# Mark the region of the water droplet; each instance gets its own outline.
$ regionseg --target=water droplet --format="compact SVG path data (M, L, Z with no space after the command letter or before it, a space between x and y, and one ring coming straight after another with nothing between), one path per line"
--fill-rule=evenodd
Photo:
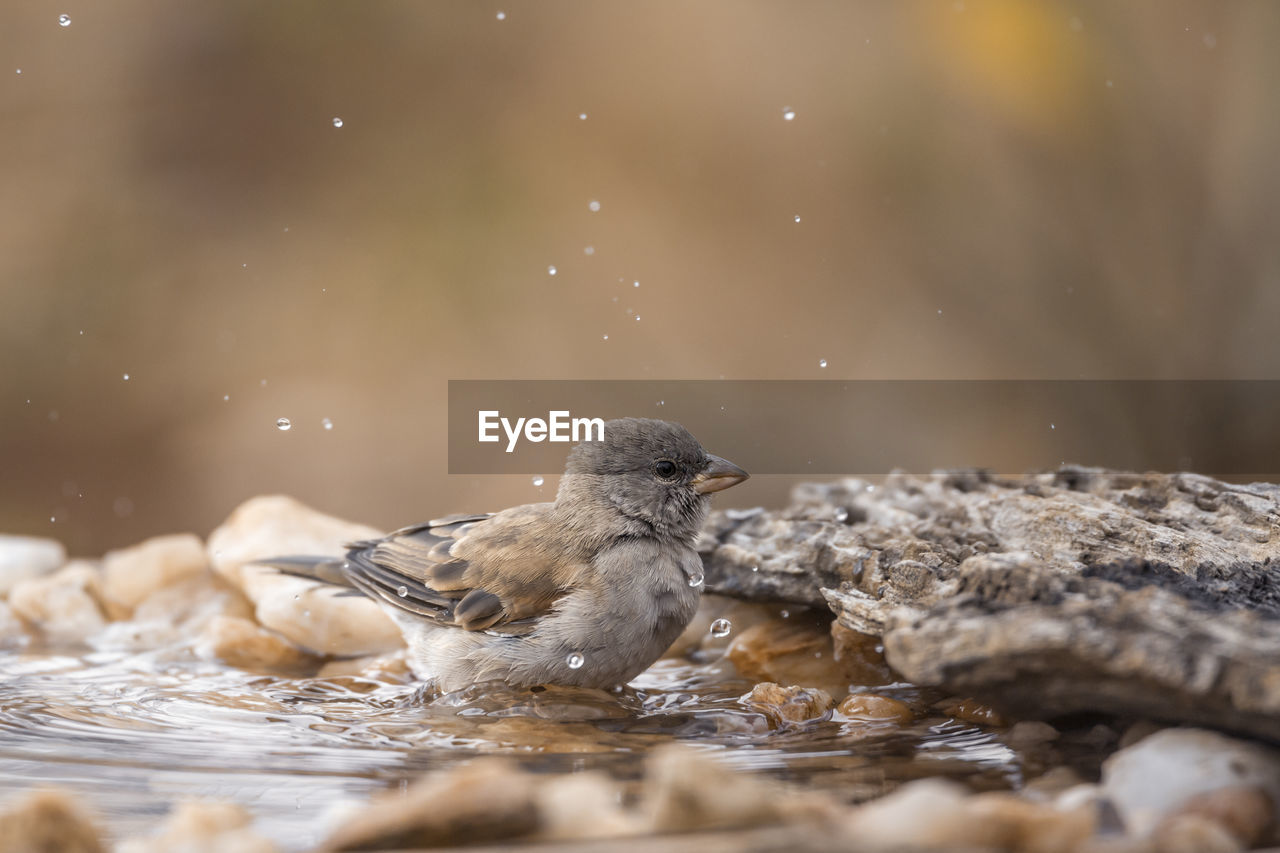
M638 280L633 282L633 287L637 288L640 287L640 283Z
M50 522L52 523L56 522L56 517L54 516L50 516Z
M665 404L665 400L659 400L657 404L659 406L664 406Z
M1207 49L1212 49L1216 47L1217 39L1215 35L1211 33L1205 33L1203 37L1203 43Z
M759 566L757 565L753 565L751 570L754 574L759 572Z
M129 373L124 373L123 376L123 380L125 381L129 381L130 377Z
M568 655L566 659L567 666L571 669L576 670L582 667L585 663L585 659L583 655L577 652L573 652Z
M343 127L344 123L343 119L339 117L335 117L332 119L332 123L335 128L339 128Z
M83 336L84 332L83 330L79 330L79 335Z
M796 112L790 107L783 107L783 117L785 121L792 121L796 116Z
M579 114L578 118L583 121L587 120L588 116L587 113L584 112Z
M594 255L595 251L594 246L588 246L584 248L584 254L589 256Z
M230 398L229 395L224 395L223 398L224 401L229 401Z
M715 620L711 623L710 630L711 635L716 638L722 638L728 636L732 629L731 620L720 618Z
M781 618L788 619L790 615L789 611L784 609L780 613Z
M589 210L593 212L598 212L601 206L599 201L595 200L591 200L588 205Z
M20 75L21 73L22 75L22 70L23 69L20 68L16 69L16 73Z
M71 19L69 15L65 14L60 14L58 20L60 27L68 27L71 23Z
M635 318L635 319L638 323L641 319L640 315L636 315Z
M1110 88L1114 88L1114 84L1113 80L1108 79L1105 83L1106 87Z
M502 11L498 11L496 14L496 20L502 21L506 19L506 13Z
M1056 430L1056 425L1053 423L1051 423L1050 426L1051 430Z
M797 214L793 218L795 223L799 223L803 220L801 220L801 216Z
M407 586L401 585L397 589L397 595L403 598L408 596L408 590Z
M818 364L820 368L826 368L828 363L826 359L820 359Z
M556 265L549 265L547 269L550 276L555 276L558 271Z
M292 428L289 418L277 418L276 424L277 428L282 431L287 431Z
M704 581L704 575L700 572L694 572L689 576L688 581L689 586L697 588L703 585Z
M838 507L834 513L834 520L839 523L844 523L848 520L849 514L848 510L843 507Z
M609 340L609 336L608 334L604 334L602 337L602 339L606 341Z
M267 384L267 378L266 380L265 378L260 381L260 385L265 388Z
M332 421L326 417L322 419L322 427L326 430L332 430L333 426Z
M535 475L532 479L532 484L536 487L541 487L544 483L544 479L542 475Z

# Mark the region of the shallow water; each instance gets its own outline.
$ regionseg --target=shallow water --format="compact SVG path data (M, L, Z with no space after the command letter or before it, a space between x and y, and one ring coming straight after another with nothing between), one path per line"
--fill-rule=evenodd
M514 690L486 684L443 696L427 694L415 684L358 677L292 677L248 672L170 652L135 653L28 649L0 654L0 798L42 783L82 793L117 839L150 833L175 801L196 796L240 802L254 814L257 828L288 850L304 849L321 841L346 807L355 807L377 791L407 783L419 774L490 753L506 753L545 773L602 768L623 781L637 779L645 752L675 739L715 751L732 766L838 792L852 801L870 798L910 778L944 775L983 789L1019 787L1033 760L1007 745L1003 732L960 723L928 708L939 696L906 684L874 689L923 709L910 727L874 726L832 718L771 728L768 718L740 700L753 686L716 652L704 663L681 657L661 660L628 687L614 693L576 689Z

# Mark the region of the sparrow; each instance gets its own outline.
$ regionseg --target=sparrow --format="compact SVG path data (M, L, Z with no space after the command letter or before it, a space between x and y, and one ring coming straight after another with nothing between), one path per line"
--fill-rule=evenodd
M382 538L349 543L345 557L284 557L259 561L277 569L350 589L377 602L403 630L413 674L446 693L480 682L503 681L515 688L546 684L602 688L625 684L657 660L686 627L697 610L704 570L693 543L709 511L711 494L747 480L747 471L710 453L680 424L652 419L626 418L606 422L603 440L578 443L569 453L555 501L516 506L494 514L453 515L400 529Z

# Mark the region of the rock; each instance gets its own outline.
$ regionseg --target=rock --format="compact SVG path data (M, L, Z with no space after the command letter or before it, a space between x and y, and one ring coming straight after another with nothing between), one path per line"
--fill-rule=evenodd
M1280 507L1280 485L1231 485L1193 474L1138 474L1066 466L1055 472L1005 480L970 470L921 477L894 475L874 491L859 480L799 486L785 511L715 515L701 540L708 589L758 601L816 602L822 596L848 630L883 637L886 662L908 681L974 697L1016 717L1045 718L1083 712L1101 712L1173 722L1205 724L1280 741Z
M133 617L126 621L112 622L88 640L98 650L143 651L147 650L188 648L197 644L213 620L222 616L249 618L253 613L245 597L218 577L206 571L187 579L157 589L133 609Z
M1105 793L1114 804L1130 834L1145 836L1169 816L1185 812L1193 803L1201 815L1223 816L1236 813L1241 817L1223 817L1224 825L1230 823L1243 837L1256 821L1248 815L1257 811L1252 790L1265 792L1270 801L1269 820L1280 804L1280 755L1258 744L1237 740L1209 731L1177 728L1158 731L1104 761L1102 783ZM1227 790L1237 792L1206 799L1206 795Z
M1222 827L1244 848L1250 848L1264 840L1269 829L1274 828L1276 812L1275 806L1267 791L1259 787L1246 785L1221 788L1201 794L1194 795L1183 803L1179 810L1181 816L1194 815L1210 820ZM1154 834L1158 839L1163 833L1158 826Z
M881 638L850 629L836 620L831 625L831 633L834 650L834 659L852 684L859 686L878 686L890 684L900 680L885 661Z
M700 830L753 827L786 822L808 823L833 821L841 806L821 795L794 792L766 778L735 771L704 753L683 745L671 744L654 749L645 760L645 776L638 809L646 818L648 832L659 834Z
M1246 849L1226 828L1213 820L1201 815L1191 814L1174 814L1157 826L1152 836L1153 846L1161 853L1237 853Z
M945 700L936 705L937 710L959 721L983 726L1002 727L1006 725L1004 717L997 711L989 706L969 698L954 698Z
M0 596L7 595L18 582L43 575L58 569L66 563L66 554L63 545L55 540L40 538L0 534Z
M485 757L472 763L430 775L414 783L405 791L388 792L340 826L321 848L330 851L426 848L474 845L530 835L540 826L537 799L538 778L522 771L512 762L503 758Z
M405 683L412 680L413 676L408 664L406 651L402 649L391 653L357 658L329 661L320 668L317 677L325 679L337 677L358 677L392 683Z
M164 587L200 576L209 570L209 564L202 541L193 534L175 534L155 537L128 548L109 552L103 557L101 589L102 598L109 615L114 619L129 618L138 604L154 592Z
M829 631L825 623L800 610L786 620L773 620L755 625L735 635L727 651L728 657L740 674L752 680L805 685L819 688L831 694L842 695L848 692L850 679L844 667L835 660Z
M1057 740L1060 735L1059 731L1053 726L1040 721L1020 721L1011 726L1005 736L1005 741L1014 748L1023 749L1036 746Z
M304 652L278 635L247 619L231 616L218 616L208 624L196 647L198 656L206 660L218 660L230 666L252 670L267 670L294 669L317 666L319 662L315 657Z
M1001 793L970 795L958 784L938 779L925 779L908 783L885 797L860 806L845 820L844 835L871 849L925 849L948 850L973 848L1041 853L1070 853L1091 837L1097 827L1093 810L1087 807L1065 810L1028 801L1011 794Z
M357 596L339 596L336 588L253 564L251 560L275 556L342 554L344 542L381 535L376 530L321 514L287 497L273 496L253 498L237 508L209 538L208 549L215 570L241 589L254 605L258 622L305 649L321 655L360 656L389 652L403 646L402 634L390 618L373 601Z
M857 693L846 696L840 703L837 710L841 716L850 720L874 724L891 724L899 727L908 725L914 720L914 714L907 704L896 699L873 694Z
M188 801L179 804L166 819L154 837L127 840L118 846L118 853L274 853L278 849L275 844L252 831L250 815L240 806L232 803L211 801Z
M703 594L701 598L697 613L683 632L664 653L664 657L691 657L701 660L711 655L722 655L731 643L744 632L757 625L777 620L779 607L775 605L754 604L715 594ZM727 624L728 633L718 636L712 633L712 624L723 619ZM725 630L725 624L717 624L718 632Z
M83 643L107 624L100 606L98 595L100 576L97 567L85 561L76 560L52 574L20 581L10 593L9 603L15 613L35 627L52 643Z
M7 602L0 600L0 649L20 648L28 644L31 638L24 624Z
M105 853L106 847L101 840L101 835L94 821L69 793L58 790L42 790L27 793L14 803L8 804L0 812L0 851L7 853Z
M748 706L761 711L771 718L779 722L801 722L822 717L833 705L832 696L823 690L796 686L782 687L772 682L764 682L755 685L754 689L743 699Z
M621 788L607 775L598 771L588 771L554 776L538 787L536 795L540 827L537 836L541 839L560 841L577 841L587 839L614 838L637 835L644 831L646 825L637 814L624 808Z

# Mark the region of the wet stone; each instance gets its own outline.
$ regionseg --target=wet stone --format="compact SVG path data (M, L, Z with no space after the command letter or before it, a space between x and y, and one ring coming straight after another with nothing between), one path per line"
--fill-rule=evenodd
M100 572L96 566L86 561L74 561L55 573L19 582L10 593L9 604L15 613L38 630L47 641L56 644L74 644L83 643L107 624L99 600Z
M824 690L794 686L785 687L767 681L756 685L744 699L747 706L761 710L771 717L783 723L789 722L796 723L820 718L830 710L833 704L831 696Z
M103 853L107 850L95 821L73 795L60 790L36 790L0 806L0 851L19 853Z
M18 582L50 573L66 563L66 553L62 544L54 540L41 538L0 534L0 596L7 595Z
M913 721L914 715L910 707L905 703L893 698L871 694L859 694L849 694L839 703L837 710L841 716L850 720L864 722L871 724L891 724L895 726L905 726Z
M109 615L114 619L127 619L142 601L161 588L198 577L209 571L209 564L203 542L191 533L154 537L129 548L108 552L102 562L101 596Z

